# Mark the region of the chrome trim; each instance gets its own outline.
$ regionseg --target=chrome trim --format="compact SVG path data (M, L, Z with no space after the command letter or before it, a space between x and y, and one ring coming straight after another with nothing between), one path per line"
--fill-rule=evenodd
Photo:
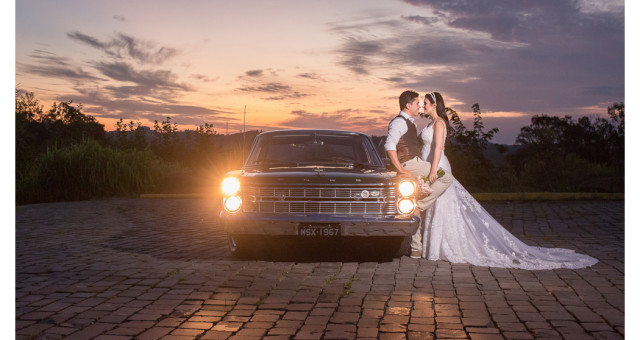
M255 186L245 186L242 193L245 203L242 210L247 213L284 214L312 214L345 215L388 216L397 214L396 199L396 186L380 187L367 186L349 187L327 187L311 186L307 187Z
M369 217L365 218L318 215L299 216L289 215L245 214L234 215L221 211L220 220L227 233L234 234L275 235L297 235L298 225L306 223L335 223L341 225L341 236L409 236L415 233L420 224L420 217L412 215L401 215L393 217Z

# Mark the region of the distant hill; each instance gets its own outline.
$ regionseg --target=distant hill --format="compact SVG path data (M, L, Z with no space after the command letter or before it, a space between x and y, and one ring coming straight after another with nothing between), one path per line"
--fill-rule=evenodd
M517 150L523 147L520 145L511 145L497 144L489 143L486 150L483 152L484 156L492 162L495 166L499 166L507 155L514 153ZM500 152L502 148L503 152Z

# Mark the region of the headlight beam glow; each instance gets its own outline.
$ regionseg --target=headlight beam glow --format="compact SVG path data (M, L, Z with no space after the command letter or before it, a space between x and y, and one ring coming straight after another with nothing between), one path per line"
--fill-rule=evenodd
M405 214L409 214L413 212L416 206L413 200L411 199L403 198L405 199L400 199L397 204L398 210L400 213Z
M416 190L416 186L414 182L410 180L404 180L399 183L398 188L399 192L402 197L407 197L415 193Z
M222 191L224 195L228 196L232 196L236 194L237 194L240 189L240 182L237 178L233 177L226 177L222 182Z
M232 197L225 198L223 202L224 209L231 213L235 213L239 211L242 205L242 199L238 196L230 196Z

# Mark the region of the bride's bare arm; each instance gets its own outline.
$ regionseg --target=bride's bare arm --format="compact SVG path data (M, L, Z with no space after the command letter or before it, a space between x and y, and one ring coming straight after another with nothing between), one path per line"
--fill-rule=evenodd
M432 183L438 178L437 171L439 167L439 163L444 145L444 134L445 132L444 121L439 121L434 124L434 135L435 147L433 153L433 160L430 171L429 175L429 179ZM439 123L442 122L442 124Z

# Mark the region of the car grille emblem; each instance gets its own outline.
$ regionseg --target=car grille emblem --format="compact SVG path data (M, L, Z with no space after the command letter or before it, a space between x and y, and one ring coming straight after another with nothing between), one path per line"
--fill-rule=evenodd
M370 196L370 192L367 190L362 190L361 195L359 195L363 198L368 198Z

